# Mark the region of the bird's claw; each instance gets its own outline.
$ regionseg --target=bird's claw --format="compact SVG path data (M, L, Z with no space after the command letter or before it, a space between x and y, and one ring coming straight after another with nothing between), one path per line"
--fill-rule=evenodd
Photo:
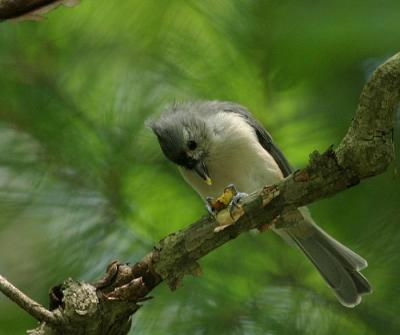
M209 196L207 197L206 198L206 208L209 215L215 218L216 216L216 211L213 207L214 198Z
M232 219L234 219L235 213L235 212L240 205L240 201L245 197L249 195L248 194L243 192L239 192L235 194L228 206L229 211L231 215Z
M243 215L243 209L240 205L241 199L247 195L246 193L238 192L236 188L233 184L229 184L224 190L221 196L217 198L207 197L206 200L206 206L207 210L216 220L218 224L214 231L216 232L220 231L233 224Z

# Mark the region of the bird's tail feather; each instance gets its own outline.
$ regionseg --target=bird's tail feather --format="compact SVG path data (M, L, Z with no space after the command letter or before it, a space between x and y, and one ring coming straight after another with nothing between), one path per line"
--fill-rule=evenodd
M311 220L307 219L303 224L307 224L307 229L308 233L304 235L297 233L299 230L285 229L285 231L290 237L300 248L315 266L328 284L334 291L339 301L346 307L353 307L360 303L362 295L373 292L371 286L365 277L359 271L368 266L367 262L360 256L334 239L321 229L314 224Z

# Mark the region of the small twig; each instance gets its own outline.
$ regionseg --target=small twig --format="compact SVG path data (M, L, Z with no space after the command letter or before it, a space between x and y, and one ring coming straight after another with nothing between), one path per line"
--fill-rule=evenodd
M55 8L61 5L72 7L78 4L79 0L0 0L0 21L12 19L23 20L38 20L42 18L42 15Z
M40 304L30 298L13 285L6 279L0 274L0 291L4 293L4 294L32 316L39 321L44 321L48 323L55 324L59 323L59 321L55 314L44 307Z

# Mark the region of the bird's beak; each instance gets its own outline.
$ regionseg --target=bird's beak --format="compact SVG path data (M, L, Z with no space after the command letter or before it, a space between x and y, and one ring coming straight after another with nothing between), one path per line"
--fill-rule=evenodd
M206 165L204 161L200 160L195 164L194 169L197 173L207 184L208 185L212 185L212 181L208 174L208 170Z

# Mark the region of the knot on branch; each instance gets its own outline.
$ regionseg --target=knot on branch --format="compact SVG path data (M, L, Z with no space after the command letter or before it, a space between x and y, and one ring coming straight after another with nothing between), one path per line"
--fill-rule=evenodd
M63 285L62 289L63 291L63 308L67 314L74 318L80 318L81 316L85 316L89 317L93 315L97 312L97 305L99 304L99 300L96 293L96 289L90 284L84 283L70 279L67 279Z

